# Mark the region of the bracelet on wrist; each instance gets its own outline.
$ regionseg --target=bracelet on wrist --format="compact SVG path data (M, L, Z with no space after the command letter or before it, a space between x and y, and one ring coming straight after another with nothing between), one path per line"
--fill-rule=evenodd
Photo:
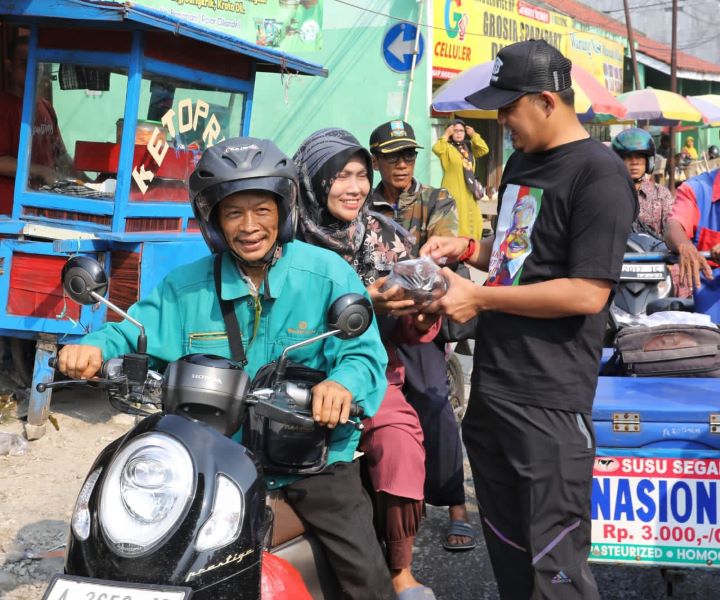
M467 261L469 259L474 255L476 248L476 243L475 239L471 238L467 238L468 244L466 250L458 257L458 261L461 262Z

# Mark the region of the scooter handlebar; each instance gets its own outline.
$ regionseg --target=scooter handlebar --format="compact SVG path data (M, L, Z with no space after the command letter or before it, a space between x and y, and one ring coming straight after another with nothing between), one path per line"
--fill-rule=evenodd
M298 385L288 381L285 385L285 392L296 402L298 406L308 409L310 408L312 401L312 390L311 388ZM350 415L351 417L360 418L364 418L364 409L354 401L351 402Z

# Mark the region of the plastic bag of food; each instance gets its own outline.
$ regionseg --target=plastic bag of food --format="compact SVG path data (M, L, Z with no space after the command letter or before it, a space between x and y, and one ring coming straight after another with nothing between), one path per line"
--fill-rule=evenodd
M273 554L263 551L262 558L261 593L261 600L313 600L299 572L287 561Z
M398 262L393 265L382 290L386 290L398 285L405 290L405 297L414 300L416 304L426 304L437 300L447 292L447 282L440 271L440 267L434 263L430 256Z

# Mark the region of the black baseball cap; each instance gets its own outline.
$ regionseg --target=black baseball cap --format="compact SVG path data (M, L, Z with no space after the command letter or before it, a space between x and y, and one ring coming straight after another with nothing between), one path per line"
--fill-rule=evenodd
M405 149L414 148L424 148L417 143L412 125L402 120L392 120L379 126L371 133L369 141L370 149L372 153L388 154Z
M527 93L552 92L559 92L571 87L571 61L555 48L543 40L528 40L507 46L499 51L494 64L489 86L482 89L466 97L466 101L483 110L494 110L510 104Z

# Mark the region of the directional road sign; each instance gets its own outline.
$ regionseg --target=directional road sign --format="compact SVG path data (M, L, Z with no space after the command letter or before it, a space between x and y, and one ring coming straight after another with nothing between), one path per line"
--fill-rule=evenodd
M383 40L382 44L383 56L386 63L392 70L403 73L409 71L412 66L412 60L417 30L416 26L409 23L402 22L395 25L388 30ZM421 33L418 46L418 53L416 61L416 66L420 61L424 52L424 39Z

